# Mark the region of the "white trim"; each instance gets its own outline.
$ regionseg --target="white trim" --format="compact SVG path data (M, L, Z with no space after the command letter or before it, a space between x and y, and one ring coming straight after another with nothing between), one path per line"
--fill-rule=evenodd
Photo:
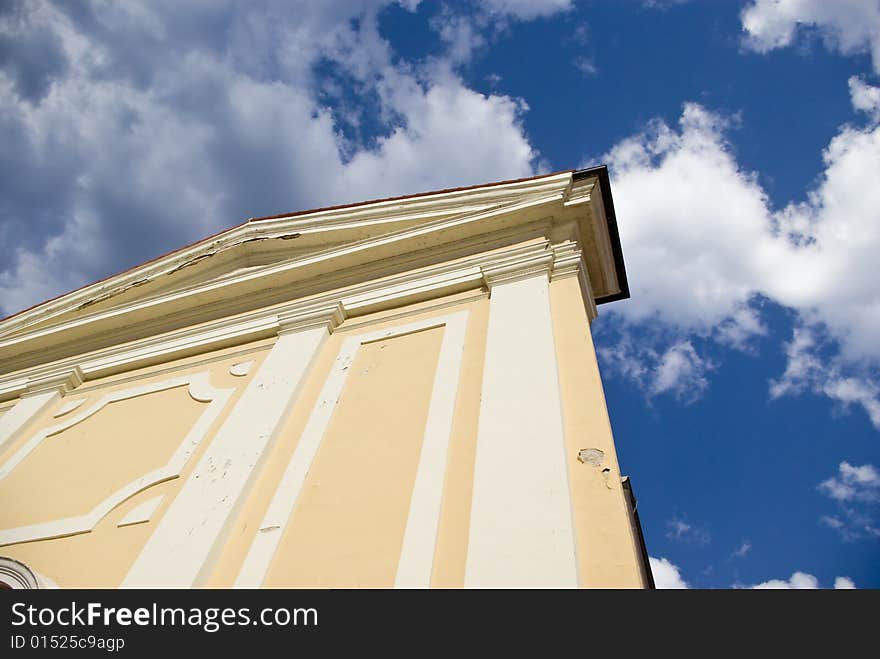
M525 202L551 200L564 203L572 187L572 172L567 172L518 182L450 192L441 192L401 199L382 201L268 220L250 221L229 230L100 282L87 286L45 303L0 322L0 336L6 336L52 318L91 301L104 298L178 269L198 259L246 242L275 235L290 236L292 231L301 235L313 233L332 235L341 229L362 227L366 225L471 215L490 212L495 208ZM383 228L380 233L389 234L388 228Z
M468 311L456 313L347 337L341 347L315 406L292 455L243 564L235 584L236 588L258 587L262 585L299 497L309 471L328 427L357 351L363 343L402 335L435 327L445 327L429 410L429 415L412 498L396 582L400 586L429 585L439 523L447 453L460 369Z
M89 353L60 360L0 377L0 399L7 399L23 393L36 381L54 377L59 373L76 372L82 380L98 378L164 361L276 335L289 318L322 312L330 306L341 303L346 317L371 313L377 310L488 286L502 279L555 268L555 261L560 260L559 275L583 271L582 279L587 279L582 259L572 261L570 250L556 249L547 238L528 245L503 249L493 253L476 255L457 261L343 288L343 290L253 311L245 315L221 319L125 343ZM546 232L550 226L546 219L508 230L510 240ZM25 340L32 335L10 338L9 342ZM62 326L44 330L51 332L61 331Z
M67 536L91 531L104 516L122 502L141 491L159 483L176 477L204 438L211 425L223 409L233 389L218 389L211 386L207 371L107 393L92 405L59 424L42 429L32 437L0 466L0 480L6 477L43 441L72 427L97 413L110 403L186 385L192 398L198 401L209 403L165 465L128 483L97 504L94 508L85 514L36 524L0 530L0 546L41 539Z
M339 305L324 310L322 315L315 312L301 318L305 328L297 333L295 325L285 329L267 355L223 425L164 515L123 581L122 587L189 587L201 585L222 546L231 524L276 437L282 421L291 408L312 365L332 326L340 320ZM323 318L323 325L317 323L319 316Z
M0 556L0 581L7 585L12 589L18 590L39 589L41 586L40 580L34 571L24 564L12 558Z
M467 311L447 319L438 360L419 463L410 503L409 512L394 587L403 588L429 588L439 527L449 446L462 361L467 323Z
M81 406L88 399L84 397L77 398L66 400L53 415L54 418L58 418L65 415Z
M564 433L547 275L542 274L525 279L509 278L492 288L479 418L469 536L464 585L468 587L577 587L578 581L571 506L564 450Z
M0 452L25 430L35 417L50 405L60 398L60 391L47 391L23 397L0 418Z
M145 501L131 509L117 524L117 527L122 527L147 522L151 519L156 510L162 502L164 495L160 495Z
M230 374L236 377L243 377L249 374L251 368L255 362L256 361L252 360L236 363L231 366L229 370Z

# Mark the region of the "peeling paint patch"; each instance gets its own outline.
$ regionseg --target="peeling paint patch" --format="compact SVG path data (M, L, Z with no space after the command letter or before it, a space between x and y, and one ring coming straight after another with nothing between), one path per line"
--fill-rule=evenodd
M597 466L601 465L604 460L604 453L602 450L594 448L587 448L579 450L577 460L582 463Z

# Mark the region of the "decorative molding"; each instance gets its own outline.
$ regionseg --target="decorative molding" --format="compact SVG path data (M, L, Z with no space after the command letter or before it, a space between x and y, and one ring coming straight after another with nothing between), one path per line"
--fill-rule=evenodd
M86 402L87 398L83 397L68 400L64 402L58 410L54 413L53 417L56 418L63 416L76 409Z
M0 556L0 582L8 586L12 589L37 589L41 588L40 581L34 572L24 564L12 558Z
M342 302L337 302L332 305L302 310L298 309L278 314L279 335L285 333L297 333L315 328L324 329L331 333L346 317L346 312Z
M438 536L445 479L448 462L448 453L463 358L468 312L464 311L447 317L436 370L423 441L395 580L395 588L429 588Z
M490 290L500 284L509 283L537 276L549 276L553 265L554 259L552 251L545 251L527 258L523 258L481 267L484 283Z
M248 360L250 361L241 362L233 364L230 368L229 371L230 374L236 377L242 377L247 376L251 368L255 362L254 360Z
M589 321L592 322L597 316L597 309L594 296L582 250L579 244L574 241L552 246L554 258L551 274L551 281L572 276L577 277L581 290L582 297Z
M312 212L302 215L248 221L227 231L115 276L108 280L87 286L10 318L0 324L0 336L6 336L69 311L172 272L188 264L249 241L275 237L290 237L294 231L300 237L329 234L345 229L360 228L373 224L389 224L437 218L477 215L502 207L542 200L562 201L569 195L573 180L571 171L529 180L466 190L444 192Z
M352 286L305 301L299 300L272 308L256 310L244 316L228 318L127 343L0 378L0 400L24 393L29 382L56 381L60 372L75 370L84 381L171 359L269 337L287 331L298 331L307 327L326 325L332 330L344 319L386 307L455 293L550 271L555 257L550 240L542 240L529 245L503 249L491 254L484 254L441 265ZM524 237L549 226L545 219L517 230Z
M189 384L188 391L193 400L209 403L166 464L158 469L143 475L125 485L100 502L91 510L82 515L8 529L0 529L0 546L35 540L73 535L91 531L104 516L125 500L154 485L177 477L190 457L198 447L234 390L212 388L207 371L107 393L92 405L62 423L40 430L0 466L0 480L5 478L43 441L72 427L97 413L108 404Z
M292 326L301 329L282 332L203 455L158 524L122 583L122 587L191 587L203 584L223 546L235 517L276 438L283 419L290 410L321 347L328 336L328 328L339 309L329 311L325 308L324 323L316 323L317 313L310 319L301 316L298 326L291 317Z
M417 472L395 585L403 587L428 587L430 580L439 522L447 455L464 342L468 310L448 315L430 318L387 329L365 332L345 339L268 508L235 583L236 588L258 587L262 585L281 540L350 372L349 368L361 344L437 327L445 327Z
M63 394L68 392L81 385L84 379L83 373L79 366L75 365L69 368L28 378L25 384L22 396L38 394L48 391L57 391Z
M117 523L117 527L121 527L133 525L150 521L151 518L163 500L164 495L159 495L141 503L133 508Z
M513 203L498 205L479 213L466 213L424 222L416 226L322 250L297 258L246 272L221 280L213 280L182 290L175 290L83 316L10 337L6 323L0 324L0 350L15 347L20 351L22 343L62 332L70 333L74 328L82 328L100 321L117 328L125 325L123 317L136 312L141 315L161 315L160 307L166 316L172 311L204 306L195 302L210 298L217 298L221 289L231 299L233 286L239 286L239 294L249 295L279 286L288 286L290 278L305 279L330 275L341 267L337 259L342 259L346 268L373 263L393 252L404 253L415 247L431 255L431 248L442 246L452 231L491 232L485 222L494 222L496 231L503 229L503 219L518 214L524 226L539 218L533 216L562 199L562 190L553 194L518 200ZM332 260L338 262L335 268L330 264ZM269 284L269 278L276 278L273 283ZM283 284L279 280L282 276L286 278Z
M3 450L25 431L38 415L50 405L60 398L61 394L57 391L52 389L20 398L17 403L0 418L0 451Z

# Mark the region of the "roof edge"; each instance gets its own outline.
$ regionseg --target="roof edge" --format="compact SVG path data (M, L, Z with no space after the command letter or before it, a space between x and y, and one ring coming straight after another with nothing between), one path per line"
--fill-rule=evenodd
M600 165L592 167L573 171L573 180L580 180L591 177L598 177L602 194L602 200L605 212L614 263L620 288L619 292L595 298L597 305L630 298L630 292L623 254L611 190L607 165Z

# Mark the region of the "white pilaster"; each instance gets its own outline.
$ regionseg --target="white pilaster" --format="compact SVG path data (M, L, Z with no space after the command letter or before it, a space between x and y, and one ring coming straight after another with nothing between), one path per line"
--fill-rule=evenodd
M122 587L188 587L201 585L206 579L231 523L274 440L280 425L293 404L311 366L330 329L342 320L341 305L315 310L279 319L282 329L278 339L209 446L139 555L123 583Z
M522 272L485 273L491 295L477 443L473 495L465 579L465 587L576 587L578 583L570 497L564 450L563 421L550 307L547 270Z
M391 338L434 327L445 327L423 441L395 583L396 587L429 587L440 519L446 464L465 338L468 312L459 312L448 316L430 318L387 329L372 331L348 337L343 344L269 506L235 583L235 588L254 588L262 586L292 514L350 372L349 367L361 345L366 342Z

